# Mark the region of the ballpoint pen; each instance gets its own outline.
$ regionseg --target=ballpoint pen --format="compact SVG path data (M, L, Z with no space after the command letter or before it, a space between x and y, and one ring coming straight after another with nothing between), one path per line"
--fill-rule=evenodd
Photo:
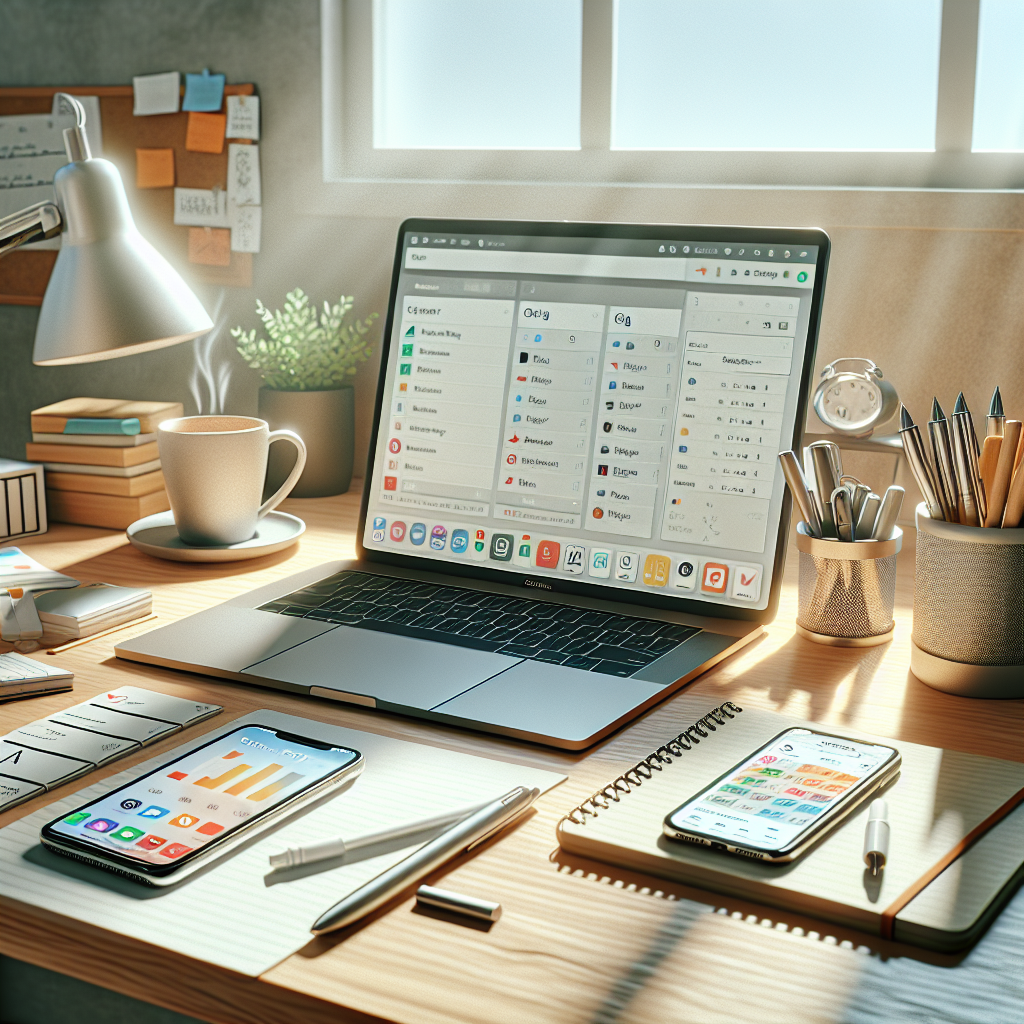
M800 513L812 536L818 538L822 536L820 518L815 501L809 492L805 478L794 451L789 451L778 454L783 473Z
M812 442L811 449L820 447L826 449L829 454L837 486L839 485L840 479L843 475L843 469L841 451L835 442L824 440Z
M999 387L996 386L991 399L990 406L987 417L987 436L1002 436L1004 431L1005 417Z
M953 416L954 430L954 455L956 456L957 425L962 428L969 442L965 447L966 469L968 480L974 500L977 523L971 525L980 525L984 520L987 507L986 497L980 472L979 459L980 450L972 417L961 392L958 396Z
M476 844L526 810L539 794L539 790L517 787L502 797L486 805L347 896L317 919L310 930L317 935L345 927L371 912L416 880L434 870L457 853Z
M900 404L900 428L899 433L908 462L926 503L931 519L940 520L944 518L943 509L936 493L935 486L920 430L914 423L906 407Z
M984 521L979 514L975 484L970 462L971 442L967 426L963 421L964 417L953 414L953 444L954 464L960 509L960 522L965 525L978 526Z
M932 415L928 425L929 435L932 447L936 482L945 519L950 522L959 522L958 501L958 492L955 481L954 463L948 422L937 400L933 397Z
M897 485L891 485L886 491L881 501L871 538L875 540L887 540L891 538L894 529L900 512L905 494L904 488Z
M838 477L834 472L834 465L828 447L815 444L810 447L814 471L815 489L820 510L822 537L833 538L837 536L831 501L831 496L838 483Z

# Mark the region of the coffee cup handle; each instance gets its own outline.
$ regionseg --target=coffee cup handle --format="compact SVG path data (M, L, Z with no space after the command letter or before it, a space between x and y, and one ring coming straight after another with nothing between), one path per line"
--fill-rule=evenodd
M286 498L293 488L304 469L307 459L307 449L301 437L291 430L283 429L270 432L268 439L268 445L277 440L288 440L296 446L297 450L296 462L288 476L282 485L260 508L257 515L257 519L262 519Z

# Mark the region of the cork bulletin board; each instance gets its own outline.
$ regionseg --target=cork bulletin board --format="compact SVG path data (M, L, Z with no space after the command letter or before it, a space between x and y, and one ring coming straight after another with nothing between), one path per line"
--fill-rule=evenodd
M244 287L252 285L252 253L231 252L228 266L189 263L189 228L173 224L174 191L172 187L136 189L136 149L174 149L175 186L200 189L227 188L228 148L226 139L221 154L189 151L185 148L188 112L135 117L133 87L111 86L0 88L0 115L49 114L55 92L99 97L103 140L103 157L113 162L121 173L128 200L139 229L191 283ZM58 254L57 250L14 251L0 260L0 304L40 305ZM253 84L225 85L224 95L255 95Z

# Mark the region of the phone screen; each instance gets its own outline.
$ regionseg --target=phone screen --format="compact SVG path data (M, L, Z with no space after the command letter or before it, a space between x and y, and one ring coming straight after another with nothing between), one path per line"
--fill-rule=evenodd
M780 735L671 814L668 822L678 830L766 850L787 849L804 832L813 828L853 789L899 756L893 748L795 728Z
M227 734L82 807L49 826L50 832L141 863L167 866L244 826L249 820L272 809L358 759L358 752L344 748L321 748L306 745L298 738L259 726L246 726Z

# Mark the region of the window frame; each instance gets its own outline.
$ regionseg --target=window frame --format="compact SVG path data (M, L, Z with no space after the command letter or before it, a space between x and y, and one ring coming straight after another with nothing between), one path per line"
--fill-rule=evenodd
M373 83L372 0L321 0L322 94L322 179L324 183L544 185L583 185L599 187L719 187L1003 191L1024 189L1024 153L971 152L980 0L943 0L938 85L935 148L934 152L698 150L611 150L614 0L583 0L581 142L579 150L503 150L373 149Z

